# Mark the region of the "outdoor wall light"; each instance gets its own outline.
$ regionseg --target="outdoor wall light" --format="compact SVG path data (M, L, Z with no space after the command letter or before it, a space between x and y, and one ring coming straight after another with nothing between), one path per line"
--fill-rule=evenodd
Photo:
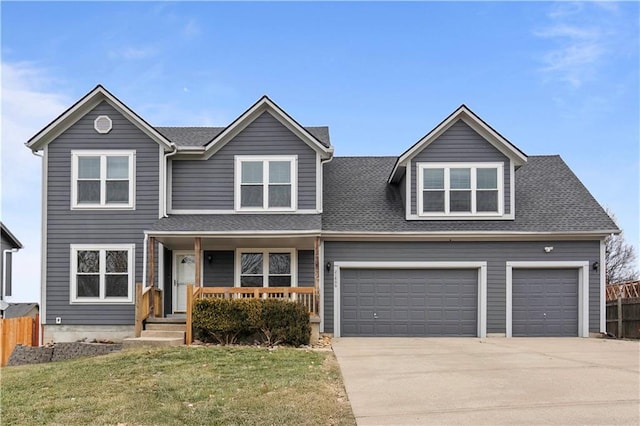
M331 262L327 262L326 265L326 269L328 273L331 269Z
M592 264L592 268L594 271L598 271L599 267L599 261L598 263L597 261Z
M210 265L212 262L212 257L213 256L209 255L207 257L207 261Z
M553 246L546 246L548 247L544 247L544 251L547 253L553 252L554 248Z

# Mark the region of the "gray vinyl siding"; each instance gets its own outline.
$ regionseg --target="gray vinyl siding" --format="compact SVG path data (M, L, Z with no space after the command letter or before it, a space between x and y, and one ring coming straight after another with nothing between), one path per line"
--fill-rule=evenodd
M460 119L433 142L411 160L411 213L416 214L417 206L416 202L417 176L417 163L424 162L503 162L503 180L504 210L505 214L509 214L511 197L510 186L510 160Z
M75 244L135 244L135 282L142 282L144 229L148 229L159 217L159 146L107 103L102 102L48 145L47 240L46 320L48 324L55 324L55 317L61 317L63 325L129 325L134 323L134 305L94 304L70 304L70 245ZM94 149L100 150L117 149L135 150L136 188L135 210L71 210L70 192L71 188L71 150ZM98 134L92 126L97 115L107 115L112 119L113 128L109 134Z
M340 242L324 241L324 262L332 262L340 261L487 261L487 333L505 333L506 287L506 261L588 261L590 265L599 260L600 246L598 241L547 241L525 242ZM599 332L600 301L600 273L589 267L589 327L592 332ZM333 333L333 272L324 274L324 331ZM544 253L544 246L554 246L553 253Z
M297 252L298 260L298 287L314 287L314 252L311 250L300 250Z
M316 152L290 131L269 113L265 111L222 148L207 160L171 160L172 174L172 209L183 210L234 210L234 155L298 155L298 209L316 209Z
M203 283L204 287L234 287L234 251L204 251L203 262L204 262Z

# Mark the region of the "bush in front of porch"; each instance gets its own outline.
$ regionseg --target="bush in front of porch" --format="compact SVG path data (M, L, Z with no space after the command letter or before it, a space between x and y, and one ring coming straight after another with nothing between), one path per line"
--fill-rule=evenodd
M309 344L311 329L309 315L303 305L286 301L271 299L232 299L209 298L194 300L192 322L196 338L204 342L216 342L223 345L238 343L251 343L258 339L260 343L271 346L281 344L296 346Z

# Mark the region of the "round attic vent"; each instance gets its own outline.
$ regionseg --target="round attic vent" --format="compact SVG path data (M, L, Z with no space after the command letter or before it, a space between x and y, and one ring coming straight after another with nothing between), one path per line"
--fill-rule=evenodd
M108 116L102 115L96 118L94 122L94 127L97 132L101 134L105 134L110 132L112 128L112 121Z

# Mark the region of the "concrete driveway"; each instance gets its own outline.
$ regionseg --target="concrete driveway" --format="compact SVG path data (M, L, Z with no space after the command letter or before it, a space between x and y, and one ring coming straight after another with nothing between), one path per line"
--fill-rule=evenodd
M440 424L498 425L503 424L590 424L607 425L640 424L640 342L574 338L489 338L484 340L468 338L335 338L332 345L342 371L348 396L359 425Z

